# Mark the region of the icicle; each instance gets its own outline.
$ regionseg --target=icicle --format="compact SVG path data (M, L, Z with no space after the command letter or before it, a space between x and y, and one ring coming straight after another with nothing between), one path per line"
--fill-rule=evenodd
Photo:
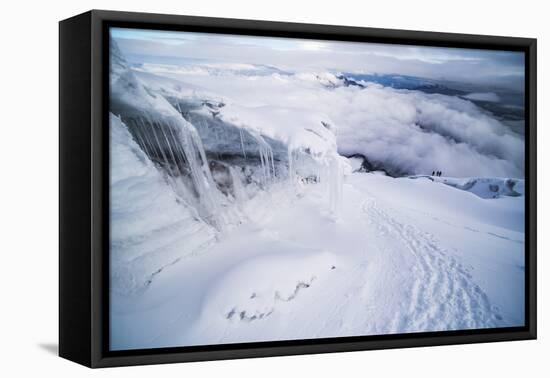
M262 143L259 149L260 157L262 168L265 184L269 183L272 178L272 172L274 172L274 168L272 150L270 146L262 139Z
M241 147L244 159L246 160L247 157L244 145L244 141L243 132L242 128L239 128L240 137Z
M153 128L153 132L158 148L160 151L166 167L172 175L172 176L176 176L175 175L173 171L171 161L170 161L165 153L164 149L160 142L158 137L158 133L162 128L163 127L159 124L155 124L155 127Z
M202 215L207 218L210 223L221 229L225 226L225 221L222 210L220 211L221 205L219 196L210 171L202 143L195 129L186 128L185 132L180 132L181 149L185 154L191 173L191 177L199 197L199 202L202 206L205 213Z
M135 121L134 133L147 154L161 163L168 173L168 178L178 191L188 198L190 193L189 189L193 188L200 211L201 217L218 229L223 229L227 222L226 215L222 210L221 197L212 177L202 142L195 128L182 118L155 116L154 122L149 113L143 113L143 117L138 117ZM188 176L181 170L185 166L189 169ZM193 187L187 188L188 182L189 177Z
M238 204L242 204L247 198L246 192L241 179L240 175L237 171L235 167L231 166L229 166L229 170L232 181L233 187L233 192L235 199L236 200Z
M144 140L143 135L142 137L143 132L140 128L139 131L136 131L136 135L135 137L137 140L137 142L140 147L144 152L145 150L146 155L151 156L151 154Z
M297 194L296 182L295 161L295 154L293 150L292 144L289 143L287 153L288 151L288 168L289 180L291 188L295 195L296 194Z
M275 169L274 165L273 152L271 147L259 133L252 131L248 134L255 140L258 146L258 152L260 160L261 169L262 177L264 185L267 185L272 179L275 175Z
M271 163L272 172L274 177L276 176L276 174L274 160L273 150L270 147L269 151Z
M294 180L294 170L293 153L292 148L290 143L288 146L287 152L288 156L288 166L289 180L290 180L292 184Z
M169 139L166 134L165 129L164 127L160 127L161 130L168 147L172 161L173 166L175 166L175 172L176 170L179 177L183 176L182 172L181 172L179 163L173 148Z
M144 121L142 117L138 117L136 123L139 126L143 133L143 138L148 150L150 150L150 156L155 157L158 155L156 150L154 149L153 145L150 140L149 136L148 127L146 126Z

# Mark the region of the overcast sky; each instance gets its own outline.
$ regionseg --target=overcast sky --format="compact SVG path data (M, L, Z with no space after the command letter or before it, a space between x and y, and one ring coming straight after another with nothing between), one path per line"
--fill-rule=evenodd
M523 89L524 76L524 54L519 52L412 46L282 38L244 36L198 33L112 28L111 34L129 61L133 63L152 63L187 64L195 59L203 60L213 63L241 63L270 65L293 72L299 71L324 70L344 72L394 74L410 75L441 80L449 80L491 86Z

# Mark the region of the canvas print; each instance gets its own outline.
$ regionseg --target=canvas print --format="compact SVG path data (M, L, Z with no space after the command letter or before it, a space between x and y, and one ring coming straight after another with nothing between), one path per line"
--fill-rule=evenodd
M514 327L525 325L525 83L524 54L520 52L134 29L111 27L109 46L110 281L109 294L109 349L128 350L290 340Z

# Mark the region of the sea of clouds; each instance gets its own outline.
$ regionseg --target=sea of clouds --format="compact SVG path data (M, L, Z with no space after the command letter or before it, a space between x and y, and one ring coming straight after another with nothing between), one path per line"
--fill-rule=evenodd
M435 170L440 170L450 176L475 176L524 177L524 143L523 136L514 133L504 124L469 101L457 97L434 94L426 94L418 91L396 90L375 85L370 85L365 89L347 93L342 89L340 104L342 111L335 111L334 117L339 120L338 146L340 153L347 155L359 153L394 170L404 174L428 174Z

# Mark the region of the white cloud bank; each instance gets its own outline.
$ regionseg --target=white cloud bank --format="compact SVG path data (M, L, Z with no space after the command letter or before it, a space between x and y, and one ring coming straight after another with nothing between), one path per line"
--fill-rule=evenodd
M411 91L399 91L374 85L352 95L348 94L342 104L347 101L350 105L339 116L340 131L338 141L340 151L346 154L361 153L370 158L406 173L427 174L434 170L442 170L446 175L457 176L500 176L523 177L524 143L521 137L509 131L507 127L484 112L470 102L454 97L439 95L432 95Z

